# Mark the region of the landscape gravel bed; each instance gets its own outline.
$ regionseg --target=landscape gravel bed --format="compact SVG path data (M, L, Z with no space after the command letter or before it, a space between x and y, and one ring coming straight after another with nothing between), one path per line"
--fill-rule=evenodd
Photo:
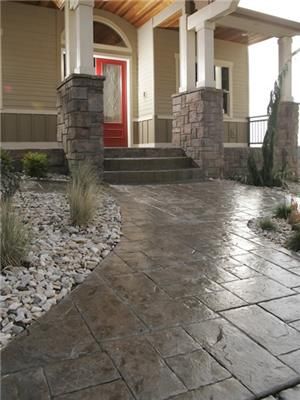
M260 221L265 218L261 217L252 219L248 222L248 226L257 234L266 238L283 247L286 247L286 243L293 233L291 225L287 223L287 221L283 219L272 217L270 219L276 225L276 230L263 230L260 226Z
M14 195L14 203L24 221L30 225L32 234L31 245L27 260L20 266L10 266L3 270L0 276L1 325L0 346L4 347L14 336L22 332L33 321L37 319L70 292L74 286L84 281L87 276L112 249L119 242L121 234L121 218L120 209L113 198L103 189L99 198L99 205L96 216L88 227L80 228L71 225L68 205L66 195L62 192L47 192L27 191Z

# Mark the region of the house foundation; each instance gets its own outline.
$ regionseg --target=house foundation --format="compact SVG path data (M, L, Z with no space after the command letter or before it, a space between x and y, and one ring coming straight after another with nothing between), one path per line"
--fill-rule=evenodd
M277 132L275 137L274 150L274 170L278 172L286 173L288 177L296 179L298 176L298 137L299 115L299 107L297 103L291 102L281 102L279 106L277 121Z
M223 178L224 154L223 140L224 134L223 109L223 102L222 91L212 88L199 88L190 91L174 95L172 99L173 113L173 119L172 138L173 144L184 149L187 155L192 158L195 162L203 171L206 177Z
M57 140L62 143L69 166L69 168L81 161L89 161L97 166L100 175L102 176L103 172L104 147L103 142L103 85L104 77L82 74L70 74L57 89L57 109L58 113L57 118Z

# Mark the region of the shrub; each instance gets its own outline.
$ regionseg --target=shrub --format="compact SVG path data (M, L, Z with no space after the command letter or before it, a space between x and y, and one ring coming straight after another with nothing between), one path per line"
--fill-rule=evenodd
M11 201L7 200L5 201L1 201L1 223L0 227L1 235L1 267L5 267L11 265L18 266L23 259L26 255L30 238L29 232L28 228L24 225L13 208Z
M13 162L11 157L8 151L4 150L5 149L0 149L0 155L1 163L1 167L4 168L8 170L12 170L13 168Z
M300 230L296 230L288 240L287 243L287 247L291 250L295 251L299 251L300 249Z
M15 171L12 160L8 152L2 149L0 151L0 157L1 179L1 198L5 200L13 196L15 192L19 189L20 181L20 175Z
M290 214L292 209L291 210L291 205L285 204L287 203L283 203L281 204L280 204L276 207L274 215L277 218L286 219L288 218Z
M90 163L82 162L76 167L74 167L71 174L72 178L67 190L70 209L71 221L73 225L83 226L88 224L94 216L97 209L98 195L100 194L100 190L97 172L95 168Z
M46 176L48 171L48 158L46 154L45 153L33 152L27 152L22 160L23 168L26 175L28 175L32 177L41 178Z
M274 222L268 217L264 217L266 218L262 218L259 222L259 225L262 230L273 231L277 230L276 229L276 226Z

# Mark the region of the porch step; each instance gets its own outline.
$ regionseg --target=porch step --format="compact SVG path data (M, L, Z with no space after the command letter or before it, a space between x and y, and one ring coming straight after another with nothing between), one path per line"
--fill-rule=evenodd
M130 158L105 158L104 163L104 171L122 171L127 170L132 171L147 170L168 170L188 168L193 168L193 162L191 158L185 157L143 157L145 158L139 157L137 158L134 157Z
M104 180L109 183L114 184L147 184L164 183L187 182L203 180L204 178L202 170L198 168L191 158L187 157L183 149L171 147L169 148L105 148L104 153Z
M104 157L109 159L110 158L143 158L148 157L153 158L164 157L162 158L177 157L184 157L186 156L182 148L171 147L169 148L135 148L113 147L106 147L104 150Z
M118 171L104 171L104 180L109 183L114 184L127 184L131 185L136 184L154 184L161 183L159 184L199 181L204 179L203 173L201 169L197 168L186 168L182 169L162 170Z

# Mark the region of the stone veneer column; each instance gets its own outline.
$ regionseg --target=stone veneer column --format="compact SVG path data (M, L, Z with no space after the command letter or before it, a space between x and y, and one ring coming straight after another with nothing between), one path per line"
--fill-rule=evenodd
M223 141L224 133L223 110L223 100L222 91L212 88L199 88L191 91L174 95L172 99L173 105L173 125L172 134L173 144L184 149L187 155L193 159L196 163L204 172L207 177L219 178L223 177L224 154Z
M81 161L89 161L96 165L99 169L99 175L102 176L103 172L104 144L103 146L103 85L104 77L81 74L70 74L61 84L57 90L57 108L58 114L57 125L57 130L58 142L62 143L70 169L75 164Z
M298 174L298 140L299 108L297 103L291 102L280 102L278 113L277 132L275 137L274 150L274 170L279 171L285 168L288 174L293 178L297 178Z

